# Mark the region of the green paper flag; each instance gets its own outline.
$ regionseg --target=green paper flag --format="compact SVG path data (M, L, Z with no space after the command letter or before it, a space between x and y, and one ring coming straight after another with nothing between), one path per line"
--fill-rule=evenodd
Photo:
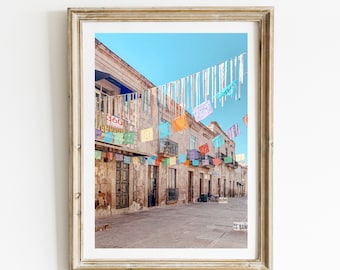
M133 132L125 132L124 135L124 144L132 144L134 143L135 133Z
M224 163L232 163L232 161L233 161L231 156L227 156L229 157L224 157Z

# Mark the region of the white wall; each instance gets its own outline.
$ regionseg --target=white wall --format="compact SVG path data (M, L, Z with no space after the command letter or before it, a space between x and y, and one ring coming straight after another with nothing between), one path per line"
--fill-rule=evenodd
M79 1L57 0L2 0L0 21L1 39L0 61L1 95L0 101L1 133L1 155L0 170L1 190L0 203L1 211L0 234L0 269L59 270L68 269L68 121L67 56L67 7L87 7L153 5L211 5L216 4L251 5L275 5L275 74L274 129L274 270L301 269L338 269L340 231L339 212L339 184L338 158L340 133L337 127L340 111L338 90L340 54L337 1L328 0L320 1L201 1L119 1L89 0Z

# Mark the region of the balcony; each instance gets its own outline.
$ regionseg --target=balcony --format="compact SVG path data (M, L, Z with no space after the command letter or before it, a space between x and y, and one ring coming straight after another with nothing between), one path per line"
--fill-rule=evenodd
M201 160L201 156L200 152L196 149L190 149L192 150L187 150L187 159L192 160Z
M223 154L221 154L221 158L224 163L227 167L236 168L238 167L238 162L231 157ZM224 161L224 158L228 158L227 162Z
M167 189L166 190L166 204L170 204L175 203L178 201L178 195L179 193L178 188L169 188Z
M209 168L213 168L215 166L213 162L213 159L215 159L211 156L207 155L204 157L202 157L201 162L202 166Z
M213 168L215 166L213 162L213 157L209 155L201 155L200 151L196 149L190 149L192 150L187 150L187 159L192 160L198 160L200 161L200 165L203 167L209 168Z
M159 151L159 155L165 157L170 157L178 155L178 143L174 142L167 138L161 138L160 140Z

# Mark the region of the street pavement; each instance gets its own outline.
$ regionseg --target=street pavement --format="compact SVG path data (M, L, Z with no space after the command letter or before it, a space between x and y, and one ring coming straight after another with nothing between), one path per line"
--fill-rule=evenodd
M148 208L144 211L114 215L109 217L96 218L96 225L95 242L96 248L247 248L247 230L235 230L234 222L247 222L247 198L243 197L238 198L228 198L228 202L204 202Z

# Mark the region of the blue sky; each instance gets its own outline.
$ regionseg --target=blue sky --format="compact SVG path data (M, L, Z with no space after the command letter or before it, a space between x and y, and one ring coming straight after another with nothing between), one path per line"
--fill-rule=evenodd
M243 33L150 33L97 33L96 38L154 84L158 86L177 80L212 66L217 65L236 56L247 52L247 34ZM244 82L240 101L236 100L232 97L228 97L223 107L219 104L210 116L201 121L206 125L211 121L217 121L224 131L237 123L240 129L240 134L234 140L236 144L236 154L245 154L247 159L247 129L242 119L247 113L247 65L245 60Z

